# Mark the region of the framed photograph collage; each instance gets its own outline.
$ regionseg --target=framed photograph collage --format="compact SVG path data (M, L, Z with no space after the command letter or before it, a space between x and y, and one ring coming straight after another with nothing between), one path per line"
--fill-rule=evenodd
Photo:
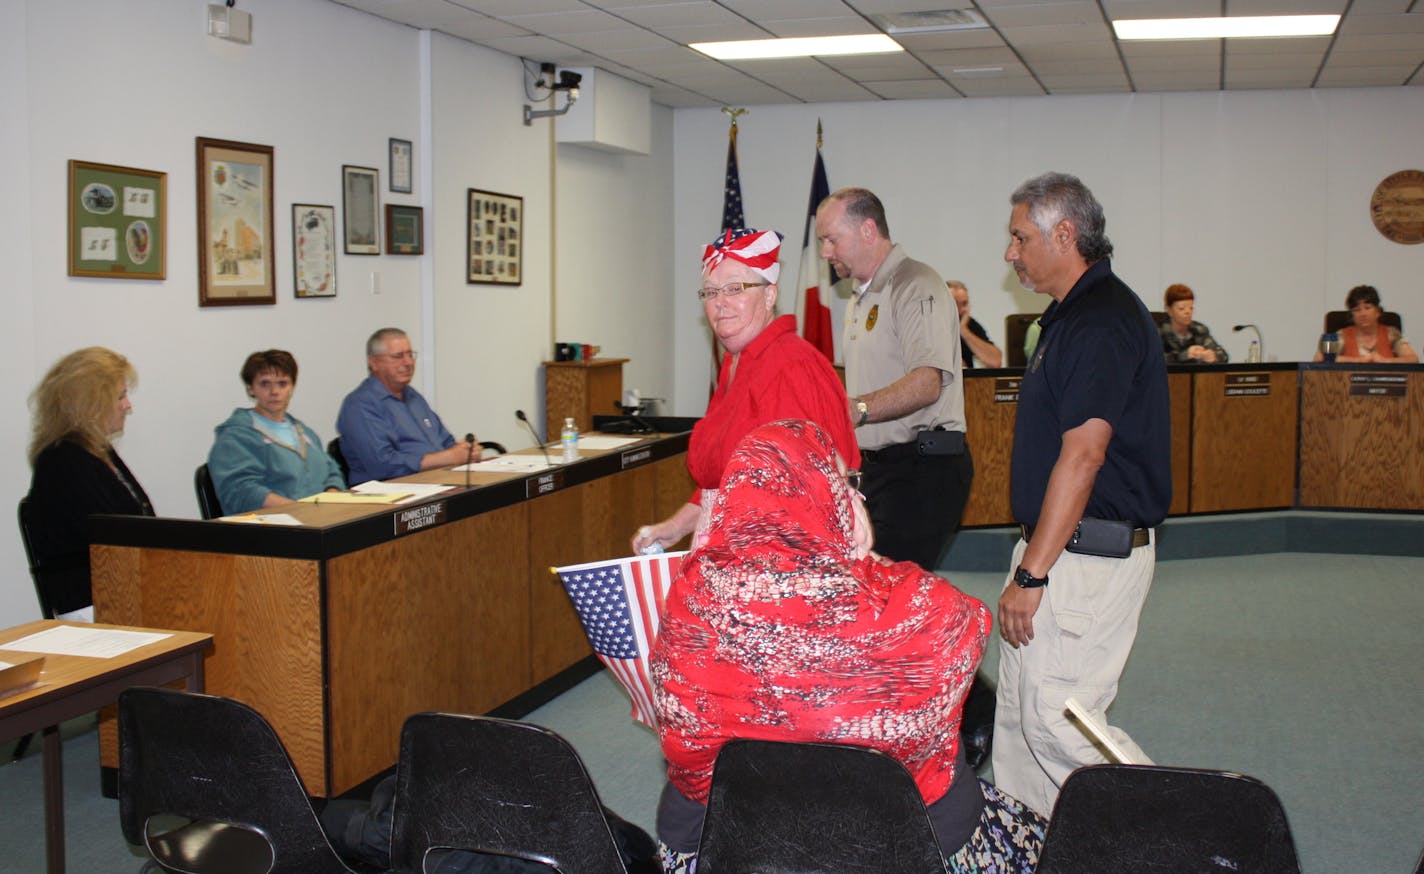
M274 210L274 147L205 137L195 137L199 307L272 304L276 302L276 258ZM68 276L165 280L168 244L167 173L75 159L68 161L67 228ZM292 287L296 298L331 298L337 295L337 255L425 255L423 207L381 202L379 169L342 164L342 199L338 226L338 208L329 204L291 203ZM522 285L523 197L468 188L466 284ZM389 138L388 181L391 192L409 194L415 190L413 141Z
M523 197L469 188L467 208L467 284L520 285L522 281L522 245Z

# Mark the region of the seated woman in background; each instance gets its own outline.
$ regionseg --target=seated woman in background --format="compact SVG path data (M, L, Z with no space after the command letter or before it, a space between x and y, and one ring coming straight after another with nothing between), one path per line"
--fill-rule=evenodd
M346 488L339 466L325 451L319 437L312 430L287 412L297 379L297 364L291 354L283 350L271 349L248 356L239 374L255 407L235 409L231 416L215 429L216 437L207 462L224 514L241 513L287 503L318 492Z
M89 549L91 534L89 517L94 514L155 515L148 497L110 442L123 432L125 419L132 409L127 390L136 380L135 370L126 358L104 347L88 347L69 354L55 363L31 395L33 433L28 455L33 471L28 500L28 525L36 563L41 567L40 584L57 619L93 621Z
M660 739L669 770L656 821L665 872L687 872L694 862L715 759L724 743L736 738L852 744L882 750L906 765L920 790L951 871L1031 872L1042 844L1045 820L976 777L960 750L961 711L993 621L985 605L910 562L891 563L871 552L873 532L855 484L826 432L809 421L779 421L752 429L728 462L706 529L671 585L651 661Z
M1350 312L1353 324L1338 332L1343 345L1335 361L1351 363L1417 363L1419 358L1398 329L1384 325L1379 321L1382 313L1379 293L1373 286L1361 285L1353 288L1347 293L1346 306ZM1314 361L1322 361L1323 355L1317 351Z
M1214 340L1206 326L1193 320L1194 308L1194 294L1191 288L1182 284L1173 284L1166 289L1164 297L1168 320L1159 326L1165 358L1168 363L1227 363L1229 359L1227 352Z

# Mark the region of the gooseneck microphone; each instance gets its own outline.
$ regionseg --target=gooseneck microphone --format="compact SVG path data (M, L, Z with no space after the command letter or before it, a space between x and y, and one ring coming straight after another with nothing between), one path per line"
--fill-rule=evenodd
M1239 324L1232 327L1233 332L1239 332L1249 328L1255 333L1261 356L1264 358L1264 342L1262 334L1258 326L1254 324Z
M545 441L541 439L522 409L516 409L515 414L516 418L525 425L525 426L534 437L537 445L539 446L545 458L547 467L553 467L552 462L545 445Z
M473 432L465 434L465 440L467 444L467 461L465 467L465 488L469 489L471 484L470 479L471 470L470 467L472 465L475 451L475 440Z

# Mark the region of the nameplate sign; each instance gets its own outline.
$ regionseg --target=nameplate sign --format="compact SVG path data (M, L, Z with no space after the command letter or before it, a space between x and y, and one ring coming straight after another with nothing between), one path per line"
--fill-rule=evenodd
M564 488L564 472L561 468L550 472L531 477L526 480L526 498L534 498Z
M1351 373L1349 395L1354 396L1382 398L1386 397L1407 397L1407 375L1387 373Z
M994 377L994 392L993 399L996 404L1018 403L1019 395L1022 379L1021 377Z
M394 530L395 536L400 536L444 523L447 519L447 505L445 500L433 503L396 511L394 518Z
M1256 397L1269 396L1271 388L1271 372L1230 373L1224 374L1224 397Z
M652 450L648 447L632 450L622 453L621 458L621 469L626 469L648 463L652 458Z

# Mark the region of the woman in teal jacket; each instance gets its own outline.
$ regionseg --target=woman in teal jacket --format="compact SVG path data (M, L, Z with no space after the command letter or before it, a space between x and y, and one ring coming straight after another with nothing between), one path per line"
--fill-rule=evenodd
M227 420L215 428L216 438L207 463L224 513L233 514L284 504L321 491L346 488L338 465L324 450L320 438L310 428L286 412L297 381L297 364L290 352L274 349L250 354L241 371L241 378L256 405L252 408L237 408Z

